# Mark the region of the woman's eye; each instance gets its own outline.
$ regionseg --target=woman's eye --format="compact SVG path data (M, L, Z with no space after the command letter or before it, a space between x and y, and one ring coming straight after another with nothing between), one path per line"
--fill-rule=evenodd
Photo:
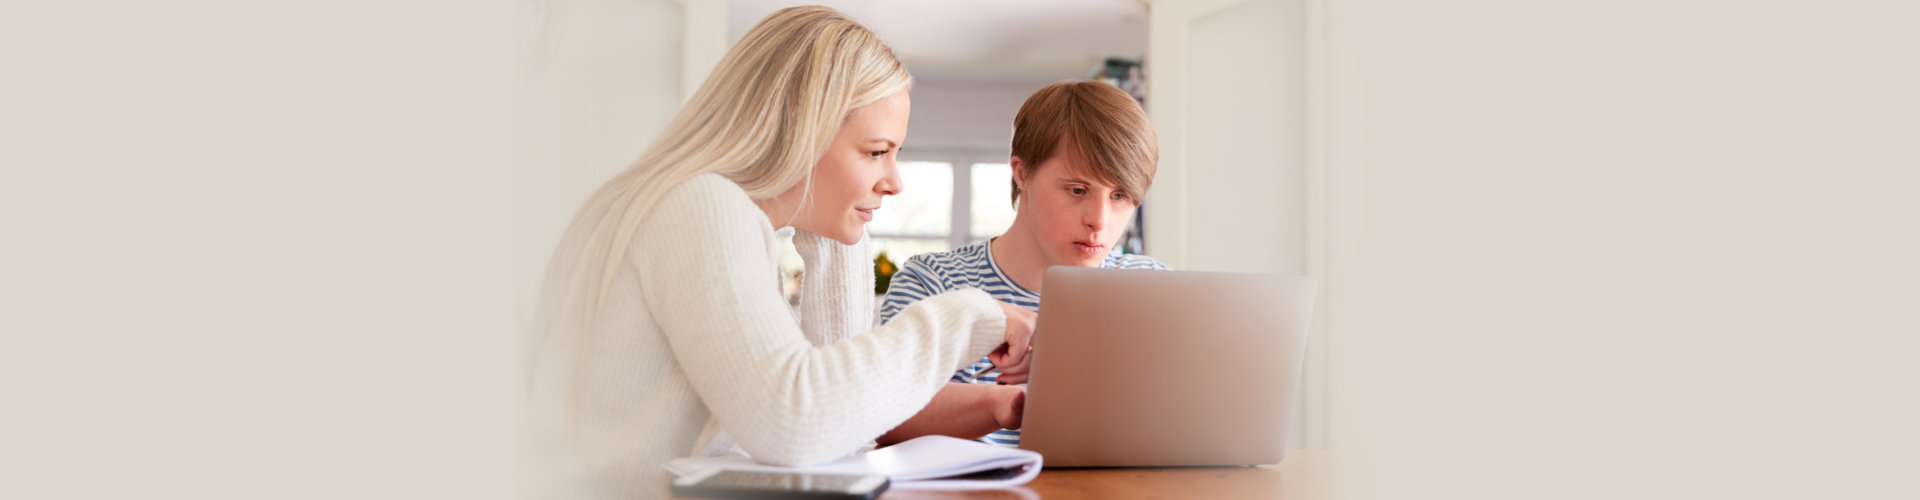
M884 157L888 151L882 150L880 151L873 151L868 153L870 158L876 158L874 159Z

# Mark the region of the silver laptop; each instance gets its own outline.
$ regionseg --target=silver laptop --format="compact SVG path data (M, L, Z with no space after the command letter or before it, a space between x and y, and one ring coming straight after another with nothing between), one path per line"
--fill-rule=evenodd
M1278 463L1282 458L1304 359L1306 335L1315 295L1314 281L1304 276L1182 271L1121 270L1058 266L1047 269L1037 325L1020 447L1042 453L1046 467L1221 466Z

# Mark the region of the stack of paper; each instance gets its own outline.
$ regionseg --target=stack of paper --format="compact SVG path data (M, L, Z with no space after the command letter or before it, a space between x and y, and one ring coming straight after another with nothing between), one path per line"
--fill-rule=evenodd
M1031 481L1041 470L1041 455L1033 451L999 447L984 443L943 436L923 436L858 456L810 467L785 467L761 464L740 456L673 459L665 467L678 477L700 470L712 469L825 474L881 474L889 477L893 488L934 489L971 489L1015 486Z

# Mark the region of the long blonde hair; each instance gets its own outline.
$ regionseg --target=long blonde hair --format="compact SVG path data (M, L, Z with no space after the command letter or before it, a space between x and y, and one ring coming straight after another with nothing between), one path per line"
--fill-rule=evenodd
M549 263L535 322L534 349L550 335L590 331L601 312L640 222L667 192L701 174L717 173L740 185L754 200L774 197L806 179L851 110L911 87L912 78L884 41L837 10L819 5L780 9L760 21L729 50L702 85L635 162L601 186L576 213Z

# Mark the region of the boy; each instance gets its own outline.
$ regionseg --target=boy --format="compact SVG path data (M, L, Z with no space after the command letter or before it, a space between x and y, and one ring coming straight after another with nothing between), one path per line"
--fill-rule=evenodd
M1012 150L1014 220L1004 235L947 252L918 255L908 260L892 279L880 313L884 323L912 303L955 288L981 288L996 299L1030 310L1037 310L1046 268L1056 265L1136 269L1168 269L1159 262L1145 256L1120 254L1114 250L1158 167L1156 137L1144 111L1130 95L1111 85L1095 82L1061 82L1042 89L1027 99L1016 116ZM910 437L915 425L938 417L930 414L965 407L952 402L966 394L979 394L980 388L956 387L965 384L1023 384L1027 373L1001 373L984 359L955 373L950 383L921 414L888 435L894 438ZM1018 431L1002 428L979 439L1009 448L1018 445ZM1011 419L998 418L1016 425L1024 393L1020 393ZM953 432L947 426L933 433Z

